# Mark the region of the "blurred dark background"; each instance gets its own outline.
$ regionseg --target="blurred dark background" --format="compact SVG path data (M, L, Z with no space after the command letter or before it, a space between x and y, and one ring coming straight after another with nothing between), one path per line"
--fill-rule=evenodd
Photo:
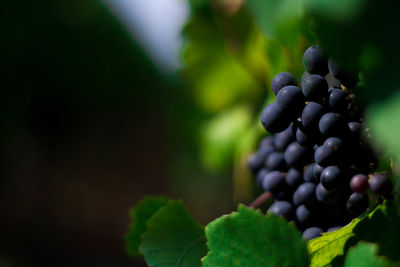
M192 129L204 116L197 108L184 84L176 76L162 74L148 58L132 36L102 2L93 0L39 1L3 1L0 5L0 24L2 35L0 50L1 103L0 108L1 163L0 190L0 266L144 266L143 261L130 258L124 250L124 238L129 222L129 209L145 195L162 194L183 199L194 217L204 224L232 208L229 173L219 174L218 179L203 171L197 160Z

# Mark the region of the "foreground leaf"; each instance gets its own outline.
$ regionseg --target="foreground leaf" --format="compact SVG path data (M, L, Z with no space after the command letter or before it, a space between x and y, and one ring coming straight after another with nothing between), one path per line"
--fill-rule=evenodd
M376 244L368 243L364 242L360 242L356 247L349 249L349 251L345 261L345 267L361 267L368 266L381 267L385 267L398 266L385 258L377 255L378 249L378 245Z
M131 210L130 215L132 220L132 224L130 225L128 234L126 236L126 248L129 254L135 257L140 256L139 249L141 235L147 231L146 223L161 207L165 206L168 202L168 198L162 197L146 197Z
M169 201L167 205L159 209L147 222L147 232L142 235L140 251L145 257L146 262L150 266L189 266L187 267L201 266L201 258L207 253L206 242L204 235L204 230L202 226L195 221L189 214L181 201Z
M289 224L283 219L271 214L265 215L258 210L251 209L244 206L240 205L237 212L221 217L207 225L206 230L207 244L210 251L203 260L204 266L249 266L253 267L262 266L308 266L308 260L306 244L293 224Z

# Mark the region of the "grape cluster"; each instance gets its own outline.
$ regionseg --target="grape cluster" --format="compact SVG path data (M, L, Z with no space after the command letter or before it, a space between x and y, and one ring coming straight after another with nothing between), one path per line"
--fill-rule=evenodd
M371 174L377 165L377 158L365 139L362 111L356 106L354 94L351 89L357 84L357 76L346 73L335 62L326 58L320 46L316 45L306 49L303 58L304 72L301 78L300 88L295 77L288 73L279 73L272 81L272 89L276 97L276 102L266 106L261 115L261 123L267 131L274 134L261 140L258 151L249 158L248 166L255 175L257 183L264 190L273 194L275 200L269 211L296 223L297 227L303 232L303 237L308 240L318 236L324 231L333 231L348 223L352 219L362 214L369 206L368 188L372 193L389 198L392 191L392 184L385 173Z

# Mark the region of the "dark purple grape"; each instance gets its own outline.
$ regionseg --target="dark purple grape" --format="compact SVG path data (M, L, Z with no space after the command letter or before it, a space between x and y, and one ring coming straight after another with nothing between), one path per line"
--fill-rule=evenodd
M291 74L289 73L283 72L278 74L272 79L271 86L273 91L275 95L277 95L281 88L291 85L295 86L297 85L297 81L295 77Z
M328 229L327 228L327 232L332 232L340 229L344 226L336 226L332 227Z
M274 146L276 150L280 151L284 151L289 144L294 141L294 137L292 131L292 126L291 124L288 128L281 132L275 135L273 141Z
M267 105L262 112L261 117L261 122L263 126L268 132L275 133L282 131L288 127L290 123L290 121L286 115L281 112L276 103L272 103L272 104Z
M260 169L257 173L256 177L257 185L262 186L264 177L268 174L268 170L264 168Z
M322 185L328 190L332 190L337 189L341 186L343 185L343 180L344 182L343 176L340 170L337 166L327 166L322 172L320 178Z
M267 174L264 177L262 186L265 191L269 191L272 193L276 193L282 190L285 186L285 182L284 175L282 172L278 171L272 171Z
M346 206L347 209L350 213L359 215L365 211L369 206L369 202L368 195L366 194L360 194L355 192L353 193L352 193L347 201Z
M301 125L297 127L296 134L297 135L295 135L297 143L298 143L303 146L308 147L312 146L317 142L319 141L319 136L316 135L311 131Z
M308 182L301 184L294 193L293 196L293 204L296 206L302 205L300 204L310 205L314 204L316 202L316 198L315 191L316 185L312 183Z
M301 205L297 207L296 212L296 219L299 225L304 226L308 224L312 221L312 211L304 205Z
M313 171L313 170L315 163L313 163L309 165L305 168L303 175L303 178L305 182L310 182L315 183L319 182L315 179L314 180Z
M310 227L303 232L302 237L303 238L308 241L309 240L313 239L320 236L323 231L321 228L317 227Z
M341 83L347 87L353 88L357 84L358 80L358 74L356 73L351 73L347 72L340 67L334 60L330 59L329 59L328 63L328 67L331 74L337 79L341 81Z
M281 89L278 93L276 98L276 102L279 108L282 112L284 112L294 118L297 118L302 110L305 104L305 100L300 88L299 88L295 86L288 86L281 88Z
M332 136L339 135L343 132L344 128L344 123L340 114L336 113L326 113L320 118L319 123L319 130L322 135L327 136Z
M321 166L326 167L330 165L334 165L339 163L341 159L340 157L342 153L343 145L343 140L337 137L331 137L327 139L326 139L323 145L317 148L314 155L314 158L317 164Z
M315 180L319 182L320 181L320 177L322 172L324 168L324 167L321 166L316 163L315 162L313 169L313 175Z
M347 125L349 130L348 132L352 134L350 135L354 138L360 138L362 130L362 124L358 122L348 122Z
M278 170L282 171L286 169L286 164L284 158L284 156L282 152L273 152L268 155L266 160L265 163L265 167L269 170Z
M268 155L274 151L274 148L272 147L262 147L255 153L250 156L248 160L247 165L250 170L253 174L256 174L264 165L266 159Z
M286 149L284 154L284 158L288 166L295 167L300 167L304 166L307 162L309 162L312 156L312 149L307 147L304 147L300 145L296 142L292 142Z
M286 201L275 201L271 206L268 211L269 212L276 214L278 216L282 216L288 221L290 221L293 217L294 210L292 204Z
M260 146L259 144L260 149L264 147L272 147L273 149L274 145L274 137L272 136L268 136L264 137L260 142Z
M329 93L328 96L327 103L328 107L334 111L339 112L344 112L347 107L347 98L346 100L347 95L346 92L340 89L333 88Z
M322 105L315 102L309 102L305 107L301 115L301 122L304 127L311 130L318 129L318 124L320 119L324 113L325 109Z
M299 185L303 183L303 179L302 172L294 168L291 168L287 173L285 181L286 181L287 186L291 189L296 189Z
M391 180L386 177L385 175L381 174L376 174L370 179L369 184L371 191L376 194L386 196L392 193L393 187Z
M339 200L340 196L340 192L337 190L328 190L321 184L323 183L319 183L316 189L316 197L319 202L323 204L328 205L336 203Z
M329 72L328 67L328 60L326 56L324 54L322 49L319 45L315 45L310 47L304 52L303 59L303 63L304 69L308 72L312 74L326 75Z
M320 101L327 93L328 89L328 85L326 81L323 76L317 75L311 75L304 79L301 86L303 88L301 89L302 93L307 100L312 101Z
M302 84L305 79L309 76L312 75L306 71L304 71L302 75L300 80L300 84Z
M366 192L368 190L369 186L368 178L366 175L362 174L357 174L351 178L350 184L350 188L355 192L362 194Z

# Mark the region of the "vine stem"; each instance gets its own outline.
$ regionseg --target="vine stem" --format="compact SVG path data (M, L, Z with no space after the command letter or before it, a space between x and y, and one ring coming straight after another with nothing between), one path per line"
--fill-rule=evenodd
M248 203L248 207L257 208L261 206L264 203L269 200L272 196L272 194L268 191L266 191L249 204Z

